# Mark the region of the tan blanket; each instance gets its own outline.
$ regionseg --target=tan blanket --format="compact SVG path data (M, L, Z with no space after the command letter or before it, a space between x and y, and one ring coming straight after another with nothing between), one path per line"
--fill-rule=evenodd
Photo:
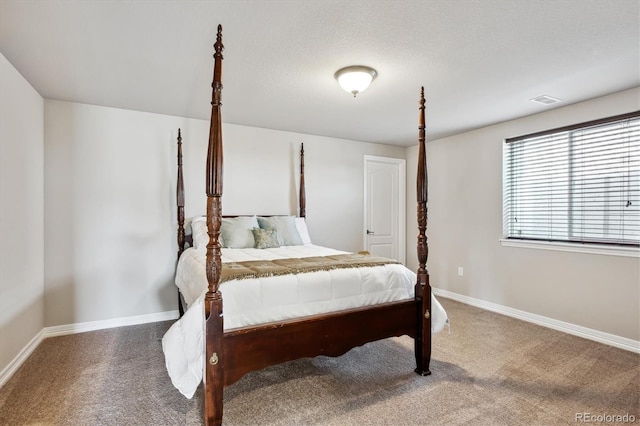
M361 253L351 253L339 255L298 258L294 258L278 259L270 261L253 261L235 262L223 263L220 283L227 281L239 279L259 278L321 271L328 271L338 269L380 266L388 264L400 264L395 260L370 255Z

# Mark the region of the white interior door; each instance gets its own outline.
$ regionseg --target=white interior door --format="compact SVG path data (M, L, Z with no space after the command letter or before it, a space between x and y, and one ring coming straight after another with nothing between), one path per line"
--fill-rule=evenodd
M403 263L405 262L405 159L365 156L364 198L364 245L366 250L375 255L395 259Z

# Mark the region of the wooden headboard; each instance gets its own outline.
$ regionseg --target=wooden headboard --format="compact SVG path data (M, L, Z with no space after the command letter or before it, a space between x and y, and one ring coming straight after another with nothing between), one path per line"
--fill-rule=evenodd
M179 127L177 141L177 195L176 193L178 229L177 235L178 251L178 259L186 248L193 246L192 235L185 232L185 214L184 210L185 204L185 195L183 171L182 137L180 128ZM306 218L306 193L304 173L304 145L302 142L300 150L300 169L299 208L298 217ZM222 215L222 218L243 216L241 215ZM277 215L264 214L260 216L279 216Z

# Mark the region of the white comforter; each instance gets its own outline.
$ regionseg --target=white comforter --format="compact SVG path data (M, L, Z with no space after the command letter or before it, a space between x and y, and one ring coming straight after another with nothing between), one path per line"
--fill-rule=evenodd
M224 322L225 330L269 322L376 304L413 298L416 274L399 263L374 267L341 269L283 276L229 281L219 286L223 296ZM187 397L191 398L203 377L204 358L204 306L203 301L207 288L205 266L206 252L190 248L183 253L178 264L176 275L176 283L189 307L185 315L168 330L162 341L167 368L173 384ZM309 244L302 246L288 246L270 249L222 249L222 262L324 256L345 253L345 252ZM432 295L432 333L440 332L448 320L445 311Z

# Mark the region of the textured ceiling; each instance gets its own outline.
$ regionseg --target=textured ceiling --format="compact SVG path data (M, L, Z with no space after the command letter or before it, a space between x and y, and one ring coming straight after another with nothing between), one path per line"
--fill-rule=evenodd
M543 94L563 99L561 106L640 86L640 2L636 0L459 0L221 1L28 1L0 0L0 51L45 98L55 99L202 119L209 119L213 47L217 24L224 25L223 118L224 122L363 141L407 146L416 144L417 109L420 86L425 86L427 101L427 139L435 139L549 109L528 100ZM340 89L332 75L339 67L361 64L375 68L379 75L370 88L355 98Z

